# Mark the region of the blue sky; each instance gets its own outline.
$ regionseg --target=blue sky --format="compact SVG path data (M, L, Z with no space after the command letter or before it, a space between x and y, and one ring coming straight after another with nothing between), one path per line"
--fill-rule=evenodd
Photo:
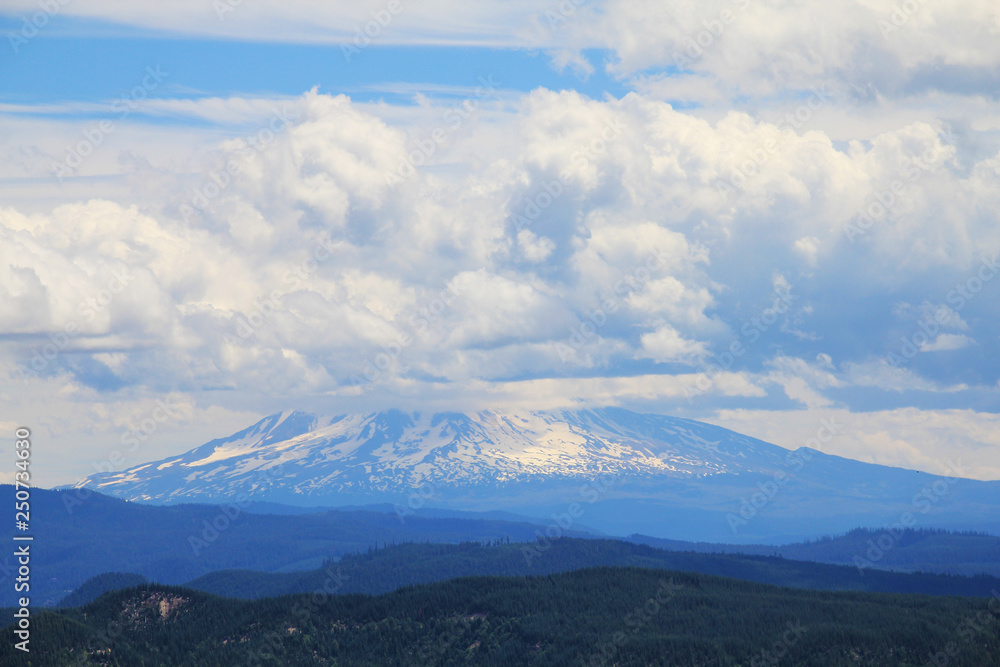
M701 419L796 448L828 417L847 424L830 452L865 460L943 473L956 456L980 479L1000 477L1000 282L998 274L1000 187L1000 27L994 5L982 0L894 15L892 3L744 2L513 2L331 5L306 1L228 3L225 14L195 0L161 6L102 0L67 3L49 17L34 2L11 1L0 21L0 372L4 377L0 429L32 423L51 444L40 479L65 484L90 473L165 400L176 406L171 419L154 425L127 465L182 451L284 408L341 413L394 407L431 410L616 405ZM354 37L366 28L375 36L364 48Z
M170 75L170 85L153 93L158 97L239 96L295 96L317 85L321 93L347 93L357 101L385 101L394 104L412 104L414 91L441 96L443 87L464 88L477 85L478 78L492 76L504 89L525 92L541 86L552 90L571 89L601 100L607 94L620 98L629 88L606 72L601 64L610 54L605 50L589 50L583 55L597 66L589 75L566 68L559 72L542 49L440 46L375 45L346 54L339 44L303 44L209 39L168 35L136 36L111 24L56 16L39 38L26 43L15 57L1 61L4 103L47 104L69 101L99 102L114 98L131 89L142 76L146 65L159 66ZM16 32L22 22L8 15L0 17L0 33ZM413 91L399 92L400 84L409 84Z

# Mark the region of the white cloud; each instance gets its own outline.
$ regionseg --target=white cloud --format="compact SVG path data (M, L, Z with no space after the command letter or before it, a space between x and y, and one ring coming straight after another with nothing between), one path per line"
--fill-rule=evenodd
M829 369L825 359L821 358L812 363L802 359L786 357L777 357L768 363L773 369L766 375L769 380L782 386L783 390L790 399L801 402L809 408L827 407L833 402L822 393L825 389L842 386L843 382Z
M127 124L121 130L159 138L133 146L117 181L87 181L89 194L66 203L53 182L48 187L57 206L13 205L0 210L0 301L4 363L27 365L62 333L68 343L10 403L15 411L47 390L65 390L66 414L82 420L87 406L114 405L173 388L208 411L214 404L239 415L275 403L350 399L360 406L395 400L537 401L539 406L575 400L612 403L680 398L696 379L700 362L737 341L746 350L726 372L712 375L709 396L768 399L768 384L812 409L834 409L838 391L857 387L947 393L996 384L993 282L957 302L951 292L982 270L981 256L1000 250L994 215L1000 203L1000 156L966 153L933 123L913 123L844 145L818 129L798 134L734 111L713 122L638 93L603 101L540 89L492 109L454 130L421 168L393 183L386 181L441 122L441 106L384 109L313 92L285 102L296 119L255 150L246 138L268 126L234 126L229 139L204 146L205 136L180 127L167 157L155 153L167 131ZM940 368L918 355L909 369L891 371L878 361L898 346L899 327L944 312L950 325L922 350L947 350L979 360L968 367ZM906 194L852 243L843 230L896 179L907 179ZM128 284L98 309L86 304L109 288L116 270L128 273ZM4 145L11 154L45 142L42 123L32 133ZM647 375L656 361L690 365L674 376ZM41 161L23 160L5 173L36 176ZM906 161L931 156L915 179L905 176ZM796 296L788 309L774 310L775 290ZM219 170L236 160L240 167L218 191ZM122 152L109 146L101 161L117 164ZM204 102L223 117L233 105ZM566 377L584 370L603 377Z
M672 326L664 325L654 331L642 334L640 338L642 347L638 355L642 358L649 358L657 362L693 361L705 355L707 350L704 343L684 339Z
M815 437L823 419L830 420L839 427L837 435L819 449L825 453L883 465L897 466L955 477L955 469L967 471L962 476L986 480L1000 480L1000 415L970 410L922 410L913 408L867 412L852 412L841 409L822 409L790 411L721 410L705 420L791 449L807 446L807 442Z
M519 0L504 2L489 0L471 5L439 0L426 3L412 3L408 1L368 0L347 4L301 0L249 3L231 0L207 3L196 0L178 0L168 8L152 4L124 2L120 0L91 0L85 3L68 3L60 7L60 15L107 21L150 31L265 41L332 43L364 44L367 37L389 44L463 44L512 45L511 29L525 25L530 12L537 9L536 3ZM38 5L30 0L11 0L5 4L5 11L14 14L28 14L38 11Z
M886 391L900 392L905 391L938 392L954 392L967 389L967 385L961 384L943 385L920 376L911 369L893 366L884 358L875 360L871 359L859 362L848 362L842 365L843 382L850 386L861 387L873 387Z
M623 76L673 66L692 74L675 81L667 76L656 82L670 98L713 102L738 96L771 96L836 81L836 95L863 99L878 96L907 96L928 88L947 90L956 86L955 75L962 71L967 87L984 86L994 78L1000 57L996 36L1000 30L1000 21L989 0L974 0L936 5L916 4L914 12L900 11L899 4L886 0L830 4L806 0L792 2L727 0L661 3L649 1L617 0L607 3L593 21L567 22L565 41L583 48L596 41L616 52L613 70ZM955 35L962 35L962 48L955 48Z
M948 67L986 74L1000 59L996 38L1000 22L990 0L966 0L933 5L922 3L904 8L890 0L858 0L835 4L803 0L793 2L728 0L701 2L676 0L666 5L648 0L611 0L594 5L573 3L542 5L528 1L463 3L441 0L427 4L393 3L378 0L342 5L303 0L276 2L206 4L197 0L179 0L168 7L115 0L93 0L61 7L60 13L154 30L270 41L351 42L375 19L386 25L368 28L375 42L389 44L464 44L526 46L551 49L560 65L590 68L578 55L580 49L605 47L616 51L615 71L624 74L679 64L718 80L719 85L749 92L812 86L817 78L838 77L861 94L872 89L894 92L924 85L947 86ZM13 14L34 12L38 6L31 0L10 0L4 9Z
M819 251L819 240L815 237L811 236L798 239L794 244L794 249L801 254L809 266L816 266L817 262L817 258Z
M726 105L734 99L772 99L830 83L837 98L865 104L896 99L918 100L929 92L975 99L994 88L1000 59L1000 19L991 0L962 0L945 3L911 3L905 7L892 0L853 0L829 4L814 0L674 0L666 4L649 0L606 0L594 3L571 2L542 4L521 0L464 3L448 0L419 3L372 0L347 4L299 0L206 3L200 0L178 0L167 7L154 3L129 3L118 0L93 0L60 6L60 15L96 21L74 26L74 30L105 34L109 28L100 21L150 32L257 41L340 44L347 50L375 45L443 45L542 49L550 54L554 67L588 75L596 66L583 52L602 48L610 51L608 70L645 93L667 99ZM35 0L10 0L3 9L11 15L29 15L38 10Z
M959 334L940 334L932 341L922 344L919 350L923 352L956 350L961 349L975 343L973 340L967 336Z

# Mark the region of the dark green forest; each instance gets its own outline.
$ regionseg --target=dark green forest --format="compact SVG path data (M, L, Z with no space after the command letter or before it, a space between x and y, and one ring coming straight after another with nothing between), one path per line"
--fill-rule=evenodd
M478 577L410 587L380 596L307 594L246 601L222 598L191 590L154 584L111 592L82 608L40 612L33 617L30 663L13 648L13 628L0 630L0 665L29 664L35 667L78 665L138 666L319 665L696 665L726 667L766 665L923 666L937 655L952 667L986 667L1000 665L1000 600L788 589L707 575L634 568L595 568L560 574L529 577Z
M72 607L81 606L94 600L109 591L138 586L148 583L147 579L141 575L129 573L110 572L99 575L88 580L75 591L61 600L58 606L63 607Z

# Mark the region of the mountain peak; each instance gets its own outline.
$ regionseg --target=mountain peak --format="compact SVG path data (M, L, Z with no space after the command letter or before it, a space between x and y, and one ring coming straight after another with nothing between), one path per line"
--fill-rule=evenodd
M217 439L183 454L121 471L90 476L84 484L129 499L161 502L211 498L243 492L255 493L251 482L256 473L272 471L271 482L285 492L313 499L340 494L404 495L426 482L463 487L555 479L570 481L590 480L599 475L688 478L773 468L786 450L709 424L658 415L643 415L616 408L574 411L499 411L422 413L393 410L361 414L317 415L294 411L276 413L227 438Z
M848 530L866 517L872 525L899 520L903 512L924 511L913 500L924 486L944 479L948 503L926 502L928 518L953 513L952 526L979 530L995 516L1000 484L938 477L826 455L808 448L791 451L720 427L681 418L606 408L556 411L405 412L397 410L359 414L318 415L299 412L276 413L239 432L169 458L110 473L94 474L82 484L107 494L143 502L230 502L238 498L308 506L335 506L389 503L401 509L401 516L426 505L452 509L504 510L534 516L564 517L572 507L587 507L586 524L596 528L699 539L738 541L782 535L797 539Z

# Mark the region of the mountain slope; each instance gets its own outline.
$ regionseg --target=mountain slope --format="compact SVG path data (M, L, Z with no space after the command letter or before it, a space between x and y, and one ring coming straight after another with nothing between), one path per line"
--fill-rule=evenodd
M199 499L216 500L243 492L298 501L301 505L359 494L366 498L409 492L423 484L475 489L556 479L589 480L603 474L652 478L691 479L725 473L734 474L772 470L781 465L787 450L727 430L694 421L610 410L547 413L407 414L396 411L363 415L319 417L298 412L275 414L228 438L215 440L182 455L134 467L119 473L101 473L89 477L85 485L131 500L162 502ZM274 482L277 488L264 488L261 482Z
M641 415L619 409L557 412L408 414L396 411L326 417L293 412L273 415L230 437L215 440L186 453L119 472L93 475L83 485L123 498L156 503L231 501L238 499L299 505L338 505L393 503L406 515L422 507L484 511L499 510L547 518L558 532L579 522L611 534L643 533L657 537L739 543L788 542L844 532L855 527L907 521L912 526L1000 532L1000 483L934 476L840 458L805 447L791 451L709 424L658 415Z
M57 606L62 607L78 607L89 603L108 592L143 585L149 583L147 579L141 575L128 573L108 572L90 578L72 593L61 600Z

